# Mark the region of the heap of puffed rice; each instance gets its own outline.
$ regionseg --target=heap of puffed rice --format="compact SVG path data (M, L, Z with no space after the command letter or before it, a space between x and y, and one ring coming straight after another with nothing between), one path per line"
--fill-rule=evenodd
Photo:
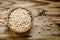
M19 8L17 9L12 12L11 13L9 16L9 22L10 26L9 26L13 31L21 33L19 32L25 32L31 28L30 26L32 23L31 22L32 18L31 20L31 15L29 14L30 12L25 9L21 8Z

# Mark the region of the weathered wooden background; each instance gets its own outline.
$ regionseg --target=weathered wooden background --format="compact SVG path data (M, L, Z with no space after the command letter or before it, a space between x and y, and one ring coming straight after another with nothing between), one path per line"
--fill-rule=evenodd
M53 1L39 0L0 0L0 39L5 40L21 40L26 39L27 40L32 39L36 40L34 39L40 40L38 39L47 40L59 40L60 38L60 2ZM12 9L16 7L24 7L31 11L34 17L34 22L33 26L31 30L25 33L19 33L21 34L16 33L9 29L8 25L7 24L7 19L5 18L7 18L9 13L11 10ZM46 25L49 24L48 26L43 26ZM51 26L51 24L52 24L52 25Z

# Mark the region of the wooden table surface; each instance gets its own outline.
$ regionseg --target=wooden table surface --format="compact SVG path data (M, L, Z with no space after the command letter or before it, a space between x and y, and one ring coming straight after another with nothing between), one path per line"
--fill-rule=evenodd
M4 13L5 11L2 11L8 8L15 7L25 6L26 7L27 6L30 11L31 9L31 11L34 16L34 22L33 26L31 30L25 33L16 33L9 29L7 25L5 29L4 27L6 26L1 26L0 24L0 39L3 40L32 40L30 39L39 40L60 40L60 6L60 2L48 1L43 0L39 0L35 1L37 0L33 1L21 1L17 0L19 1L13 0L9 0L3 1L5 0L0 0L0 9L5 8L1 11L0 12L0 16L2 12ZM42 21L46 21L46 24L48 22L48 23L52 22L53 26L57 26L53 28L55 29L52 31L48 31L47 28L43 30L42 28L43 26L41 25L45 23ZM39 14L41 10L48 10L45 12L47 12L45 16L44 14L40 15ZM2 18L4 21L5 19ZM51 21L49 22L47 21ZM58 29L59 31L57 31ZM38 13L38 11L39 11L39 12ZM1 20L1 17L0 19ZM41 19L42 19L42 20L41 21ZM51 29L52 29L52 28L51 27Z

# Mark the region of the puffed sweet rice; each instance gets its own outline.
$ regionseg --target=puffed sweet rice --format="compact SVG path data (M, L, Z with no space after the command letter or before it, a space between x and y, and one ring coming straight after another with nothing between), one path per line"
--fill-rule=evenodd
M32 22L32 18L30 17L33 16L29 14L32 14L27 10L23 8L17 8L16 10L12 10L14 11L10 13L9 18L9 22L10 26L9 27L14 31L20 33L20 32L24 32L28 31L31 27Z

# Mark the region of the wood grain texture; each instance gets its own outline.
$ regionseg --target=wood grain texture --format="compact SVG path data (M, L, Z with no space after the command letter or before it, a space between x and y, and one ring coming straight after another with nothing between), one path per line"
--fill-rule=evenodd
M0 25L0 39L2 39L2 40L13 40L14 39L14 40L18 40L21 39L21 40L24 40L24 39L29 40L29 39L36 39L39 40L39 39L42 39L42 40L48 40L49 39L49 40L59 40L60 39L60 36L59 35L60 35L60 30L59 29L60 29L60 27L57 25L56 24L60 24L60 16L54 16L54 15L60 15L60 9L59 8L55 8L55 7L60 7L59 5L60 4L59 2L49 2L47 1L47 4L45 5L45 3L46 1L43 1L40 3L40 2L38 2L36 3L36 1L17 1L17 0L12 0L11 2L10 0L4 1L4 0L0 0L0 10L2 10L2 11L0 11L0 14L1 14L1 12L3 12L3 16L5 12L3 12L4 9L6 9L8 13L7 14L9 14L10 11L13 9L17 7L27 7L27 9L31 11L34 17L34 23L32 29L29 31L27 32L22 34L16 33L9 29L8 26L5 24L5 26L2 26ZM43 9L43 10L48 10L46 11L47 15L40 15L39 17L38 15L40 10L41 11ZM3 20L7 21L7 19L6 19L8 16L6 18L1 18L1 16L0 16L0 20L2 19ZM47 26L45 25L50 24ZM6 27L7 29L5 30ZM0 22L1 24L2 22ZM50 25L52 25L51 27ZM1 2L3 2L1 3ZM27 3L25 4L25 3ZM1 8L1 7L3 7ZM3 8L5 8L3 9ZM48 23L46 24L46 23ZM44 3L43 3L44 2ZM3 10L2 9L3 9ZM4 38L4 39L3 39Z

